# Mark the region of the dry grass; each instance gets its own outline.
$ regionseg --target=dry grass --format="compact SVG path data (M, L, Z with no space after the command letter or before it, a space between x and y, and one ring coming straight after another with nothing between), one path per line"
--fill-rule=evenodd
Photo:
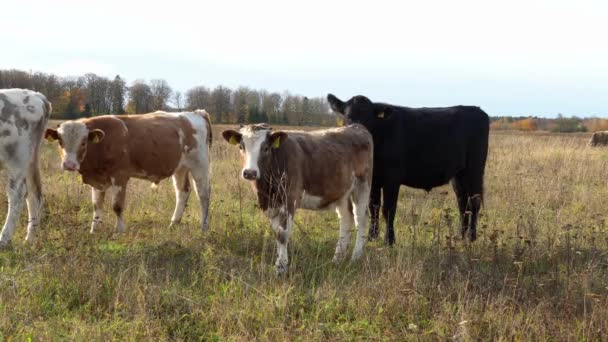
M216 127L212 172L213 187L209 233L198 231L198 204L192 195L182 226L167 228L174 204L172 185L166 181L153 191L146 182L132 180L127 198L127 234L112 236L113 218L107 201L103 228L93 235L87 233L92 214L89 190L76 174L59 172L56 147L45 143L42 164L47 215L35 246L24 245L25 214L15 234L12 250L0 252L0 339L75 340L224 340L447 340L598 340L608 338L608 233L605 201L608 194L608 150L585 148L586 136L492 133L486 181L487 194L477 242L470 246L456 238L456 202L448 185L429 192L402 188L396 225L397 246L389 249L378 243L368 244L361 263L333 265L331 259L338 234L336 214L299 211L290 249L291 265L287 278L274 277L275 244L268 223L258 209L249 185L238 179L238 150L219 140L221 127ZM6 213L6 197L0 196L0 212Z

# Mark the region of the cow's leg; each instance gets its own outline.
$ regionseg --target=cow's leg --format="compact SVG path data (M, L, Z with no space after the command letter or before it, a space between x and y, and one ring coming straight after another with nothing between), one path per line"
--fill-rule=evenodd
M91 224L90 233L93 233L102 222L102 216L103 204L105 196L105 191L99 190L95 188L91 187L92 193L92 201L94 208L93 220Z
M125 202L127 186L127 181L123 181L125 182L113 183L112 187L113 193L112 206L113 210L116 215L116 223L115 227L117 233L122 233L125 229L125 224L123 218L123 214L125 206Z
M398 198L399 188L399 183L394 183L390 185L385 185L383 188L383 203L382 212L384 217L386 221L386 225L385 244L389 245L393 245L395 241L394 225L394 221L395 217Z
M369 201L370 218L369 237L370 240L376 240L379 235L379 217L381 201L381 188L379 184L373 182L372 186Z
M8 173L7 194L9 203L8 204L8 211L2 231L0 234L0 247L9 245L13 235L15 227L21 213L26 192L26 182L25 177L21 170L8 169Z
M345 198L336 208L336 212L339 216L340 226L339 238L337 243L333 260L336 263L342 261L346 253L350 238L350 230L353 224L353 219L352 204L348 198Z
M476 229L477 219L483 196L482 176L480 177L471 177L470 173L461 172L452 181L453 188L457 198L460 213L461 233L463 238L467 237L471 241L476 241Z
M196 187L196 192L200 202L201 210L201 229L205 232L208 228L208 219L211 188L209 177L208 169L208 165L206 166L191 169L191 173L194 179Z
M285 274L288 268L288 246L289 240L292 230L294 209L287 209L285 206L278 209L267 209L266 214L269 219L276 236L277 248L277 258L275 265L277 275L281 275Z
M40 224L41 215L42 199L41 183L39 170L37 161L34 161L28 170L26 179L27 193L27 199L26 197L28 212L28 221L26 241L33 242L35 238L36 231Z
M358 259L362 256L367 238L365 235L366 227L366 210L370 197L370 183L363 181L358 183L352 196L352 206L357 233L355 245L351 259L353 261Z
M470 229L468 237L471 242L475 241L477 237L476 230L478 215L483 199L483 170L479 171L474 170L466 174L465 180L466 178L468 196L467 199L467 208L466 210L471 212L470 225Z
M179 168L173 176L173 182L176 194L176 204L175 209L173 215L171 219L171 225L177 224L180 222L189 197L191 190L189 176L189 170L186 168Z

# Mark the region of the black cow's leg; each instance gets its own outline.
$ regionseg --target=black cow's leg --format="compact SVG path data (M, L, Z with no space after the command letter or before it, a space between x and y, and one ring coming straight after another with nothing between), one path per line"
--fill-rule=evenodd
M471 242L475 241L477 237L476 230L478 215L483 199L483 170L476 172L472 172L466 176L468 187L468 195L467 210L471 211L471 218L470 227L469 238Z
M384 217L386 221L386 225L385 244L389 245L393 245L395 241L394 224L399 188L399 183L388 186L386 184L383 188L383 203L382 212Z
M461 222L461 233L463 238L468 237L471 242L476 240L476 228L478 215L483 197L483 175L479 176L474 173L469 172L467 173L459 174L451 181L457 198L460 212Z
M370 209L370 225L368 237L369 240L376 240L379 235L379 216L381 201L381 187L376 185L372 185L370 196L369 211Z
M457 176L453 178L451 182L455 193L458 205L460 217L460 229L462 237L464 238L467 230L468 225L467 220L466 214L467 199L468 197L466 189L465 189L463 180L461 175L457 175Z

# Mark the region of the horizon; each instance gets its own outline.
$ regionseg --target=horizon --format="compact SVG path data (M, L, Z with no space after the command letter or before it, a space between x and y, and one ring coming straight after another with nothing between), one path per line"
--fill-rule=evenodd
M608 107L603 99L608 91L608 46L601 44L608 29L608 4L596 0L574 1L513 1L508 4L469 0L457 3L440 1L397 3L379 1L370 8L350 2L340 1L327 4L317 1L288 5L278 1L205 3L175 0L169 8L158 2L120 2L115 0L84 5L73 0L48 3L38 0L29 2L36 11L23 11L21 2L10 1L2 7L9 15L0 24L4 31L20 33L5 35L5 52L0 55L0 68L51 73L62 77L83 75L88 72L111 78L118 74L130 84L137 79L164 79L176 90L184 92L201 84L211 88L221 85L234 89L241 86L281 93L285 91L310 97L324 97L330 92L345 100L360 93L373 101L411 107L465 105L479 106L492 116L535 116L554 119L557 115L585 117L608 117Z

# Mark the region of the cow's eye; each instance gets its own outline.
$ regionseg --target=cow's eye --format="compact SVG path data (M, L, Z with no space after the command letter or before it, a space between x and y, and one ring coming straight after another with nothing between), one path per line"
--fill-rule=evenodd
M87 146L86 145L86 141L84 141L81 143L81 147Z
M263 148L263 152L266 153L269 151L269 147L268 146L264 146Z
M245 148L244 144L239 144L239 149L241 150L245 150Z

